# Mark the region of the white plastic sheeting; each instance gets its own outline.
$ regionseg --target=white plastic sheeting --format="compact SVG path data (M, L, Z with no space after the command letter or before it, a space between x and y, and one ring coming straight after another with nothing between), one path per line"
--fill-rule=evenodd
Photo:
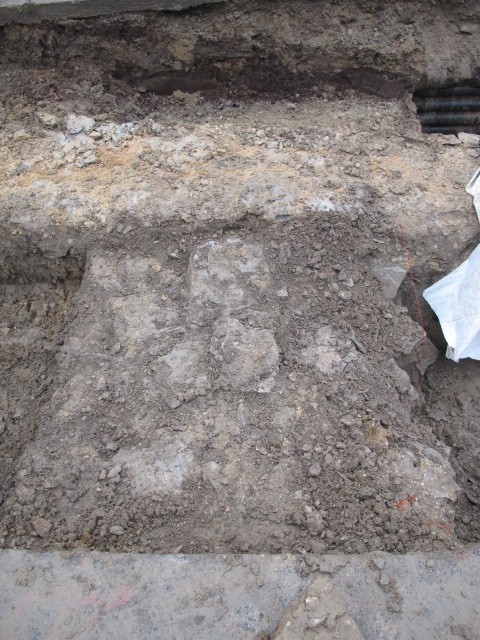
M423 295L438 317L448 346L446 356L457 362L461 359L467 357L480 360L480 244L465 262L444 278L424 291Z
M445 277L424 291L423 296L435 312L439 319L443 333L448 344L446 356L457 362L463 358L471 358L480 360L480 244L465 262ZM466 189L469 194L473 196L473 202L480 221L480 167L470 181Z

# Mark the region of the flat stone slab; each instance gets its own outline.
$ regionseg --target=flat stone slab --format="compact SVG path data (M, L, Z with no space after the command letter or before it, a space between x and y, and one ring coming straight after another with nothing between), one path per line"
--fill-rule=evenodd
M26 23L34 23L46 20L58 20L70 18L78 18L91 17L126 12L133 12L149 10L162 11L178 11L204 4L220 3L224 0L0 0L0 26L11 22Z
M13 550L2 551L0 555L0 627L4 638L64 640L78 638L85 640L113 637L119 640L137 637L146 640L164 638L207 640L262 638L341 638L375 640L475 639L479 637L480 589L480 547L454 553L394 555L377 553L358 556L216 555L151 555L86 552L58 552L36 553Z

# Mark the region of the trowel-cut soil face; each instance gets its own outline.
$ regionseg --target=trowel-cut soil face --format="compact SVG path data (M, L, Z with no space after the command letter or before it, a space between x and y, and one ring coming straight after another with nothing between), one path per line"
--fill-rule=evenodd
M97 251L90 254L81 287L75 297L75 311L59 348L51 398L41 408L36 435L22 455L15 487L7 498L4 520L8 544L63 547L82 543L102 549L142 549L166 551L305 551L385 549L401 551L454 543L454 504L458 490L448 459L448 451L416 416L422 399L396 361L401 358L417 363L421 329L402 308L385 298L369 265L376 240L389 233L379 214L363 212L361 226L358 214L325 212L313 221L264 225L251 220L230 231L178 238L178 253L159 243L153 250L136 253ZM38 536L33 544L29 528L33 527Z

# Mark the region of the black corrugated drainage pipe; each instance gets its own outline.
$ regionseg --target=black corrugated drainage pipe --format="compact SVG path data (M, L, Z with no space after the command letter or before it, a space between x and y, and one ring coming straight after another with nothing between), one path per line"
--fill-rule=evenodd
M413 99L417 107L417 111L422 127L422 132L427 133L456 134L460 132L466 132L480 134L480 86L457 85L457 86L418 89L414 94Z

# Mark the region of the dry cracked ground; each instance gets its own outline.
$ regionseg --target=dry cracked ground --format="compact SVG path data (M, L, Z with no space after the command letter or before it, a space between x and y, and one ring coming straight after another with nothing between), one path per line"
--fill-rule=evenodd
M157 20L153 15L67 22L63 25L3 26L0 228L1 232L0 377L1 545L12 548L124 550L174 552L347 552L458 549L479 539L480 366L473 361L448 362L438 322L421 302L421 322L414 296L462 261L480 240L480 227L465 186L480 162L479 135L423 135L411 97L414 86L448 72L453 83L471 76L464 57L455 62L454 44L474 52L469 37L478 24L462 14L454 27L444 22L445 54L434 68L428 29L420 46L407 14L379 22L370 66L390 65L384 86L372 71L377 96L318 73L306 90L304 77L287 96L285 71L275 94L242 85L252 70L220 87L190 87L185 58L202 55L202 19L220 30L247 20L245 3L234 3L231 20L224 6L157 19L171 21L170 58L158 56L157 65L171 65L167 81L158 71L150 85L116 59L117 74L78 55L104 30L112 38L97 47L120 58L122 31L130 33L135 63L140 67L140 25L151 35ZM362 22L375 20L364 2L360 15L337 25L352 50L341 49L347 71L361 49ZM403 60L409 60L402 83L387 76ZM60 62L57 47L70 41L70 59ZM395 24L400 32L393 52L386 54ZM313 8L298 2L306 25ZM317 63L308 51L304 54L304 70ZM269 10L261 2L250 23Z

